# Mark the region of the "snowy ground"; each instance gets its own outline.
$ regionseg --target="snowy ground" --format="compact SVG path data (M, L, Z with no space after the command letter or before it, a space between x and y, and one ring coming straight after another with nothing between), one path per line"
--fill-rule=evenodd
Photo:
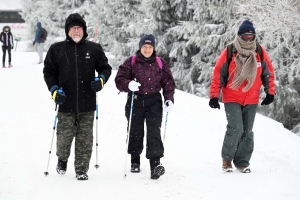
M48 171L49 177L43 176L46 170L52 134L52 130L55 112L54 105L43 79L42 69L44 65L37 65L38 58L36 53L24 52L12 52L13 62L14 67L10 69L0 69L0 178L0 199L21 200L45 200L61 199L65 200L84 199L118 199L127 200L132 199L155 200L166 199L174 200L191 199L245 199L250 200L273 199L300 199L300 138L284 128L281 124L261 115L257 115L254 128L255 138L255 148L251 162L252 174L243 174L236 171L230 174L223 173L221 169L221 158L220 153L226 125L223 105L220 111L209 108L207 99L201 98L176 90L174 110L169 114L165 142L165 156L162 160L167 172L159 180L151 180L148 161L143 154L141 161L141 173L133 174L129 172L130 156L127 157L127 179L123 179L124 162L125 158L126 121L124 113L126 94L119 94L114 84L115 70L103 90L99 94L99 160L100 168L96 171L95 145L91 162L88 181L77 181L75 177L73 162L74 153L71 154L67 173L63 176L57 174L55 170L57 159L55 152L55 137Z

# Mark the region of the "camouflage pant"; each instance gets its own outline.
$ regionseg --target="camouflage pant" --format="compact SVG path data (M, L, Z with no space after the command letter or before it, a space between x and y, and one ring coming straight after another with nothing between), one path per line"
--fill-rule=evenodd
M92 152L93 138L93 129L94 111L89 112L79 113L76 114L74 113L64 113L58 112L57 136L57 155L59 159L63 161L67 161L70 155L70 151L73 139L75 136L75 172L87 172L89 168L89 164Z

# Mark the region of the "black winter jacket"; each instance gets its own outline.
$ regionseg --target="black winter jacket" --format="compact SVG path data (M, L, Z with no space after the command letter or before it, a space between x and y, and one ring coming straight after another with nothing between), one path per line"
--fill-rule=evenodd
M3 32L1 32L0 36L0 40L3 44L3 46L14 46L13 37L13 36L10 30L11 30L9 26L4 26L3 28ZM5 31L5 28L8 28L8 32ZM9 44L6 44L6 40L7 42Z
M95 71L97 71L99 76L102 74L107 82L111 74L111 67L108 63L107 57L105 55L100 44L99 44L85 40L85 37L77 44L67 36L67 40L53 44L49 49L45 58L43 71L44 75L44 78L49 90L55 85L63 89L66 95L66 100L59 108L59 112L69 113L76 113L92 111L96 109L96 93L91 88L91 83L95 77Z

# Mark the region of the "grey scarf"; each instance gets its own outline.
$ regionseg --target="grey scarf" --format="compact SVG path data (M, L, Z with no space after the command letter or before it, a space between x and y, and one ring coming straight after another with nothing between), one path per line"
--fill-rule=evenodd
M251 88L255 81L257 70L256 51L255 53L256 47L256 39L252 40L254 41L247 42L243 40L237 35L236 36L234 42L234 46L238 52L236 57L235 58L236 67L234 75L233 81L229 86L231 89L238 90L241 85L247 80L247 85L243 88L242 92L246 92Z

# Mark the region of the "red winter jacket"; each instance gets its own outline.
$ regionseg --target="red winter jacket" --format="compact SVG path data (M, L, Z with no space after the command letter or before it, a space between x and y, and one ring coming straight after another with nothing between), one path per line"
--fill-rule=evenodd
M256 54L257 66L257 73L255 81L253 85L246 93L241 90L247 85L247 80L242 84L238 90L234 90L229 87L233 80L234 75L233 73L236 66L235 62L236 52L233 55L232 60L229 66L229 72L227 72L228 67L227 64L227 48L222 52L215 66L214 70L211 84L210 89L210 99L215 98L219 98L219 92L222 87L222 103L230 103L234 102L244 106L250 104L258 104L259 102L260 89L263 84L264 90L267 94L275 95L274 70L271 62L265 49L262 47L263 61L262 62L258 53ZM226 86L227 79L228 82Z

